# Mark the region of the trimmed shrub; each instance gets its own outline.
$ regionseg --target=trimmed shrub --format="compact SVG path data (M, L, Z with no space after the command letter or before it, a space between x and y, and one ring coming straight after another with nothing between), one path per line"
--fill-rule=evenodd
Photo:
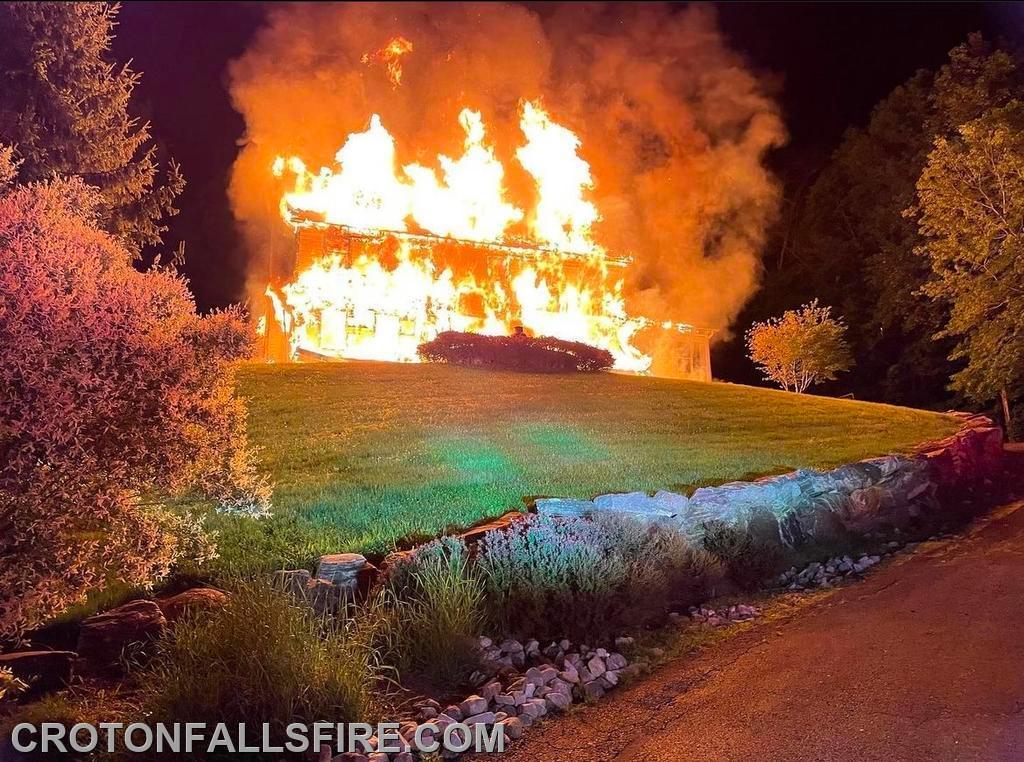
M56 181L0 191L0 592L0 639L17 637L116 579L126 585L147 585L186 553L177 530L195 534L193 523L175 516L159 504L159 495L199 489L230 511L260 514L267 510L270 488L254 471L245 435L245 408L234 392L233 361L248 354L251 340L245 319L237 309L200 317L183 278L162 267L139 273L132 265L131 254L94 224L95 191L79 181Z
M652 526L624 517L601 517L594 521L546 516L533 516L506 529L488 533L478 547L477 564L484 578L488 611L493 625L502 631L524 633L538 638L553 637L589 638L609 634L622 626L640 624L661 618L669 606L694 604L704 599L706 578L714 571L714 563L705 552L692 548L680 531L668 527Z
M614 359L610 352L584 343L567 341L551 337L529 337L523 334L511 336L491 336L471 333L443 332L433 340L420 345L417 352L424 361L494 368L519 371L554 373L603 371L612 367Z
M435 685L453 687L464 680L477 665L474 648L475 640L484 625L483 585L470 564L467 547L460 538L445 537L423 545L392 569L383 596L383 609L388 611L391 624L383 647L386 657L403 676L410 673Z
M261 723L269 723L271 738L281 744L288 722L335 722L376 721L380 712L374 694L385 685L373 646L378 618L322 618L267 583L245 581L231 584L231 594L223 607L185 615L159 645L157 655L140 675L142 709L152 722L223 722L234 725L245 722L250 733L259 735Z
M703 547L721 562L728 576L743 590L750 591L757 589L783 565L785 559L782 550L778 546L758 541L749 533L720 521L710 521L702 523L700 530Z

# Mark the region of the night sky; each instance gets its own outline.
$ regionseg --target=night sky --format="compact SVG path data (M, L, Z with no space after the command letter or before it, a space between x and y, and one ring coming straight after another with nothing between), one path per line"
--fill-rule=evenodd
M720 24L729 40L774 87L790 134L790 143L769 159L785 184L800 183L823 164L848 126L865 124L873 105L919 68L934 68L942 64L948 51L974 31L982 31L986 37L1020 43L1024 27L1024 7L1011 3L915 3L731 3L719 5ZM138 114L152 123L152 130L161 147L178 160L189 183L165 239L169 250L186 241L186 271L201 308L220 306L242 297L246 256L241 237L237 234L226 195L227 180L244 128L241 116L233 110L226 87L226 64L243 52L262 19L266 5L255 3L224 3L130 2L122 7L114 54L121 60L133 59L135 69L144 73L134 101Z

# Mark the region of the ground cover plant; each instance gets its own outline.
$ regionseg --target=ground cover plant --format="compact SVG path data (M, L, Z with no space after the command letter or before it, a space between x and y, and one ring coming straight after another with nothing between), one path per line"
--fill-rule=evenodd
M515 373L444 366L354 362L316 365L251 365L240 371L241 394L249 399L249 435L274 486L274 515L261 520L213 515L209 525L218 531L219 558L210 569L261 571L311 565L322 552L385 553L402 537L431 538L446 528L462 526L522 505L523 495L589 496L608 491L672 489L686 491L697 486L808 467L827 468L869 456L908 449L920 442L949 434L957 424L944 416L905 408L785 393L747 387L611 374L556 375Z

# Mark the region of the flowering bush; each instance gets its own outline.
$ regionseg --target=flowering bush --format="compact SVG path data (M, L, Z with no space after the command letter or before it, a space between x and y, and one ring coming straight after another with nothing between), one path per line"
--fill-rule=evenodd
M584 343L567 341L551 337L529 337L524 334L509 336L491 336L471 333L443 332L433 340L420 345L417 351L421 358L429 362L440 362L464 365L490 367L529 372L595 372L609 369L615 360L610 352Z
M781 318L774 318L753 324L746 336L749 357L761 370L766 380L776 383L784 390L803 393L813 384L834 380L839 372L847 371L854 362L845 338L846 327L842 322L831 317L831 307L820 307L815 300L797 310L786 311Z
M113 579L139 586L166 572L185 550L178 536L189 536L188 545L206 555L210 549L195 541L194 523L164 509L155 496L198 488L232 510L258 514L267 511L270 488L255 474L245 436L245 409L233 390L233 361L247 354L251 343L243 316L235 309L200 317L182 277L162 268L139 273L131 265L131 255L93 223L94 192L79 181L58 180L0 191L0 434L0 638L9 638L57 613Z
M489 532L481 542L476 562L485 580L486 602L497 627L504 631L528 633L536 637L569 637L586 638L610 632L624 623L634 624L661 616L669 605L688 605L702 600L706 577L713 572L714 563L705 552L692 548L681 533L668 527L651 526L623 517L600 517L594 521L543 516L532 516L508 529Z

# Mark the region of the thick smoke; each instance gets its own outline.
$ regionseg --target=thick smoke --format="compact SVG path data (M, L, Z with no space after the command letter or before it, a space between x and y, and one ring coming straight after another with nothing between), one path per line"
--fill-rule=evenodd
M538 98L554 120L577 132L596 181L591 195L603 217L595 236L610 251L635 257L626 280L630 312L724 329L756 287L764 232L777 210L780 190L762 163L766 152L786 138L777 105L721 37L712 8L633 4L617 6L564 4L535 10L514 4L388 4L285 5L273 10L248 51L230 67L231 93L247 124L246 142L235 167L230 191L235 210L257 253L249 276L262 284L275 267L287 267L288 243L277 209L282 187L269 170L275 155L299 155L312 167L329 165L348 133L365 129L370 115L377 112L395 138L400 161L436 166L437 153L459 156L464 135L457 116L467 106L482 112L490 143L505 166L509 198L527 212L533 205L533 183L513 156L523 139L519 126L519 102ZM414 45L404 58L401 85L393 86L382 63L363 60L400 34Z

